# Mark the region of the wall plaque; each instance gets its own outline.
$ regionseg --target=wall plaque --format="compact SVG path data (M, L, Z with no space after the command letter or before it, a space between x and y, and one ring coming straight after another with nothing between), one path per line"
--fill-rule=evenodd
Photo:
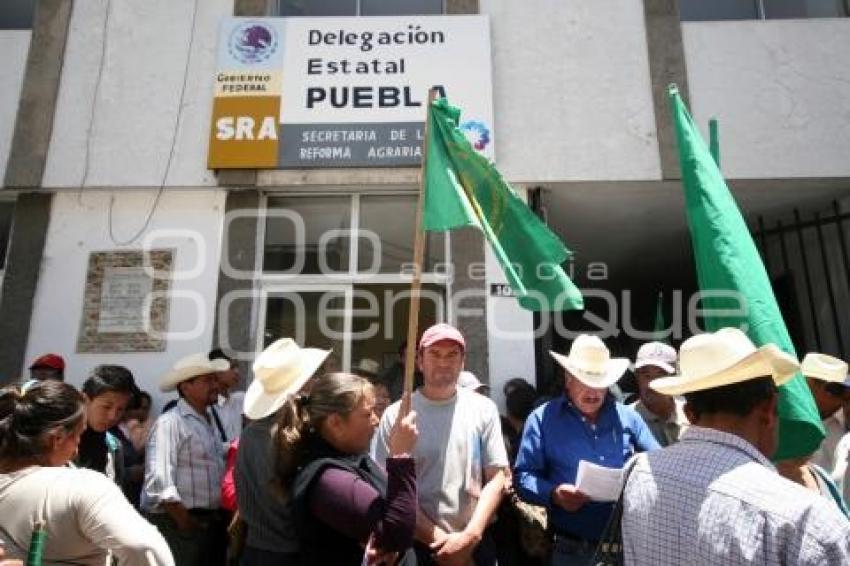
M167 297L173 260L173 250L150 250L146 251L120 251L94 252L90 254L86 279L83 312L76 350L81 353L144 352L164 351L166 344L164 335L167 330L169 303Z

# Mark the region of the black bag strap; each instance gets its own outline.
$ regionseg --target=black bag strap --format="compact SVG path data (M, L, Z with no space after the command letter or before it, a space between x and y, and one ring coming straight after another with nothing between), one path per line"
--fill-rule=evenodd
M641 456L637 454L628 464L624 470L624 474L621 491L594 553L591 565L602 565L623 564L622 520L624 504L624 493L630 476Z
M226 442L228 440L218 413L216 410L215 406L210 406L210 411L217 429L220 435L222 442Z

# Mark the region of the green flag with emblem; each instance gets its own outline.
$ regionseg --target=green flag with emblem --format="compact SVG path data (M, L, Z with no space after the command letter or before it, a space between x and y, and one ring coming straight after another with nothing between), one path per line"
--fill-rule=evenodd
M681 99L675 86L671 86L668 93L677 136L688 223L692 240L700 290L723 292L702 298L702 308L710 311L704 317L705 329L712 331L731 326L741 328L758 347L771 342L796 358L796 353L774 295L770 281L747 226L717 165ZM814 453L826 436L815 404L804 378L798 373L791 381L780 387L778 410L779 418L779 445L773 460L798 458Z
M560 239L535 215L507 183L490 161L476 151L458 126L460 111L442 98L434 101L429 112L423 222L423 229L430 231L443 231L470 226L480 229L489 243L521 307L534 311L583 309L583 297L560 265L572 255Z

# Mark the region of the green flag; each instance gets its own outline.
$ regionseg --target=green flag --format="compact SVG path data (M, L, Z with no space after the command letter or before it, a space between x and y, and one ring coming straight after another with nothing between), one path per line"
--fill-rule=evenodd
M722 327L732 326L741 327L758 347L771 342L796 358L796 353L774 296L769 278L744 220L716 164L679 96L676 86L671 85L668 94L676 129L689 228L691 233L700 291L735 291L739 297L724 296L702 297L703 309L711 309L704 319L707 331L715 331ZM817 450L826 435L813 399L804 378L798 373L792 380L780 388L779 407L779 445L773 460L791 459L808 455ZM746 309L739 309L741 302L746 302Z
M572 255L564 245L515 193L492 164L475 150L458 127L460 111L442 98L433 102L430 113L425 181L424 230L443 231L471 225L481 230L490 245L522 307L533 311L583 309L583 297L560 265Z

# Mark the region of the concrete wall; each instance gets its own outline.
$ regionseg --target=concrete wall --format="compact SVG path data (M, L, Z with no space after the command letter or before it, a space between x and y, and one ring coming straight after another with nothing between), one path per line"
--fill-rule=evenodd
M78 187L83 181L88 146L89 169L86 186L159 186L163 179L178 113L187 54L191 56L177 135L174 160L165 185L193 187L215 185L215 176L205 168L213 92L216 47L220 19L232 14L233 0L175 0L171 1L129 0L111 3L107 18L105 0L89 0L74 3L57 108L44 182L46 187ZM197 9L191 53L189 47L195 5ZM103 63L99 89L93 106L101 59ZM106 21L106 43L102 58L104 21ZM92 112L91 140L87 143Z
M3 86L0 90L0 181L4 178L15 125L15 121L31 36L31 30L2 30L0 34L0 82Z
M182 281L172 275L171 289L174 293L170 306L169 332L185 335L168 339L165 353L77 354L76 345L82 312L89 252L125 249L141 249L141 243L128 247L117 246L110 239L107 220L110 198L115 198L113 222L116 239L128 238L140 228L155 196L153 191L125 190L87 192L80 198L76 192L59 192L54 198L26 354L27 361L45 352L57 352L64 356L68 365L66 376L69 382L79 385L93 366L105 363L115 363L127 366L135 375L139 384L157 399L161 396L157 387L158 379L180 357L199 351L209 351L212 338L225 193L219 190L173 190L163 193L147 234L162 230L184 230L184 235L157 238L151 247L175 249L174 272L188 272L200 265L200 274Z
M850 19L821 19L683 23L683 36L694 119L707 132L707 120L714 115L719 119L723 170L728 178L847 177L850 173L850 69L846 55L850 50Z
M640 2L590 2L578 0L536 0L529 2L501 0L481 0L480 12L491 16L493 63L496 161L503 174L512 181L647 180L661 178L660 161L657 146L643 10Z

